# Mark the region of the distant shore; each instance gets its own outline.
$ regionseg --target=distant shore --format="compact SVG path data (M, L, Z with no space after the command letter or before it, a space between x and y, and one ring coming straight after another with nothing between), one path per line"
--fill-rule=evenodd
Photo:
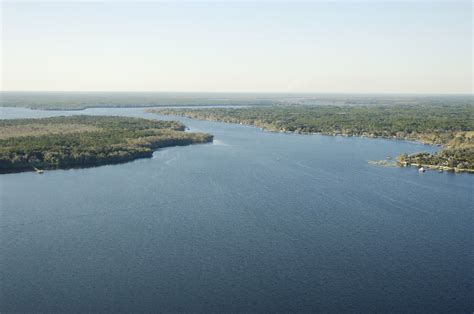
M146 105L116 105L113 104L109 105L92 105L73 107L48 107L38 106L20 105L22 106L6 105L4 106L0 105L0 110L3 108L19 108L32 110L51 111L64 111L68 112L73 111L83 111L89 109L129 109L160 108L166 109L167 108L197 108L201 107L206 108L226 107L230 108L235 107L247 107L250 105L244 104L181 104L159 105L154 104ZM259 106L265 106L264 104Z
M183 116L194 119L231 123L255 126L267 131L304 134L318 134L334 136L381 138L420 142L429 145L435 145L442 148L437 152L432 154L423 152L409 155L403 154L397 157L399 164L424 165L428 168L450 171L474 173L474 128L473 121L470 117L474 115L474 106L465 104L446 106L442 105L420 106L409 105L389 106L286 106L238 108L234 109L223 108L209 109L174 109L158 108L145 110L152 113Z

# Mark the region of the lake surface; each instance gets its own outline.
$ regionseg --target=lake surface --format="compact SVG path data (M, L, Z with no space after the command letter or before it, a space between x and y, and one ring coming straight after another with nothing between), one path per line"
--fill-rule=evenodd
M124 164L84 169L48 171L41 175L32 172L0 175L0 269L1 275L0 312L114 312L118 311L215 312L376 312L472 312L474 271L473 204L474 175L430 172L419 173L414 169L391 168L371 165L366 162L406 152L433 151L431 146L393 140L268 133L252 127L175 118L194 130L215 134L215 143L158 150L152 157ZM37 111L18 108L1 108L1 118L34 117L80 114L110 114L160 118L141 109L92 109L76 112Z

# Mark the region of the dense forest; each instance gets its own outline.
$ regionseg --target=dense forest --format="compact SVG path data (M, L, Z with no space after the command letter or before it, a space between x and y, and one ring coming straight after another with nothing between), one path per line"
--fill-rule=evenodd
M177 121L158 121L136 118L104 116L70 116L39 119L26 119L0 120L0 173L34 170L34 168L43 169L51 169L93 166L124 162L144 157L150 157L155 149L172 146L212 142L213 136L208 134L184 132L185 126Z
M191 118L251 125L271 131L305 133L318 133L330 135L380 137L413 140L429 144L436 144L444 146L442 150L434 154L425 153L412 155L403 155L398 158L401 164L414 164L435 167L443 167L447 170L465 171L474 169L474 106L471 104L441 105L432 104L428 105L359 106L273 106L241 108L171 109L149 109L148 111L162 114L186 116Z

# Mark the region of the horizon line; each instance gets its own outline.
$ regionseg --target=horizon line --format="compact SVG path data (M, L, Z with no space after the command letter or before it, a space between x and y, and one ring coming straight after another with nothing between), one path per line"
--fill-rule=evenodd
M433 95L452 95L474 96L474 92L446 92L442 93L426 92L327 92L299 91L297 92L293 91L289 92L281 91L167 91L145 90L126 90L122 91L110 90L0 90L0 93L156 93L169 94L173 93L180 94L229 94L270 94L293 95L309 94L312 95L417 95L421 96L426 95L426 96Z

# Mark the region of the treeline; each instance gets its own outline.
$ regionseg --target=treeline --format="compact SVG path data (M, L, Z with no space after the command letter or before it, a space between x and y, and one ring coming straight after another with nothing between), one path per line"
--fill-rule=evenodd
M136 118L100 116L72 116L41 119L30 119L0 120L0 130L12 127L22 127L27 128L33 124L35 128L41 129L41 135L35 136L13 136L0 140L0 172L10 172L31 170L35 168L44 169L52 169L93 166L124 162L144 157L150 157L155 149L172 146L211 142L213 138L210 134L184 132L184 125L175 121L156 121ZM94 126L93 131L70 132L61 134L44 134L45 129L55 130L59 125L77 125Z
M163 114L178 115L199 119L251 125L272 131L304 133L317 133L333 135L380 137L415 140L430 144L438 144L444 147L440 152L433 154L424 154L419 157L404 157L406 161L416 163L415 159L434 165L445 164L449 167L461 169L474 169L474 104L468 104L432 105L361 106L276 106L241 108L176 109L151 109L147 111Z
M76 116L67 116L43 118L39 119L35 118L25 119L4 119L0 120L0 130L5 127L16 126L25 126L33 124L39 124L50 127L54 127L56 125L60 125L81 124L87 126L99 127L105 129L111 129L118 130L122 129L131 130L158 129L171 129L181 131L185 130L185 126L181 123L177 121L151 120L127 117L109 116L74 115Z
M302 133L316 133L382 137L390 137L419 139L423 135L438 135L439 137L433 137L432 141L441 143L446 132L451 131L470 131L474 126L474 105L452 105L450 106L276 106L241 108L178 109L151 109L147 111L165 114L180 115L192 118L252 125L275 131L282 131Z
M36 109L61 110L75 110L96 107L146 107L169 106L245 106L276 105L347 105L351 106L368 105L372 106L410 104L414 105L451 104L470 104L474 99L472 95L396 95L366 94L333 94L293 93L190 93L168 92L23 92L5 91L0 93L0 107L22 107Z
M8 91L4 92L0 92L0 107L20 107L33 109L50 110L79 110L98 107L113 108L149 107L166 106L220 106L265 105L272 104L274 100L266 98L256 97L252 95L212 93L183 93L161 92L21 92Z

